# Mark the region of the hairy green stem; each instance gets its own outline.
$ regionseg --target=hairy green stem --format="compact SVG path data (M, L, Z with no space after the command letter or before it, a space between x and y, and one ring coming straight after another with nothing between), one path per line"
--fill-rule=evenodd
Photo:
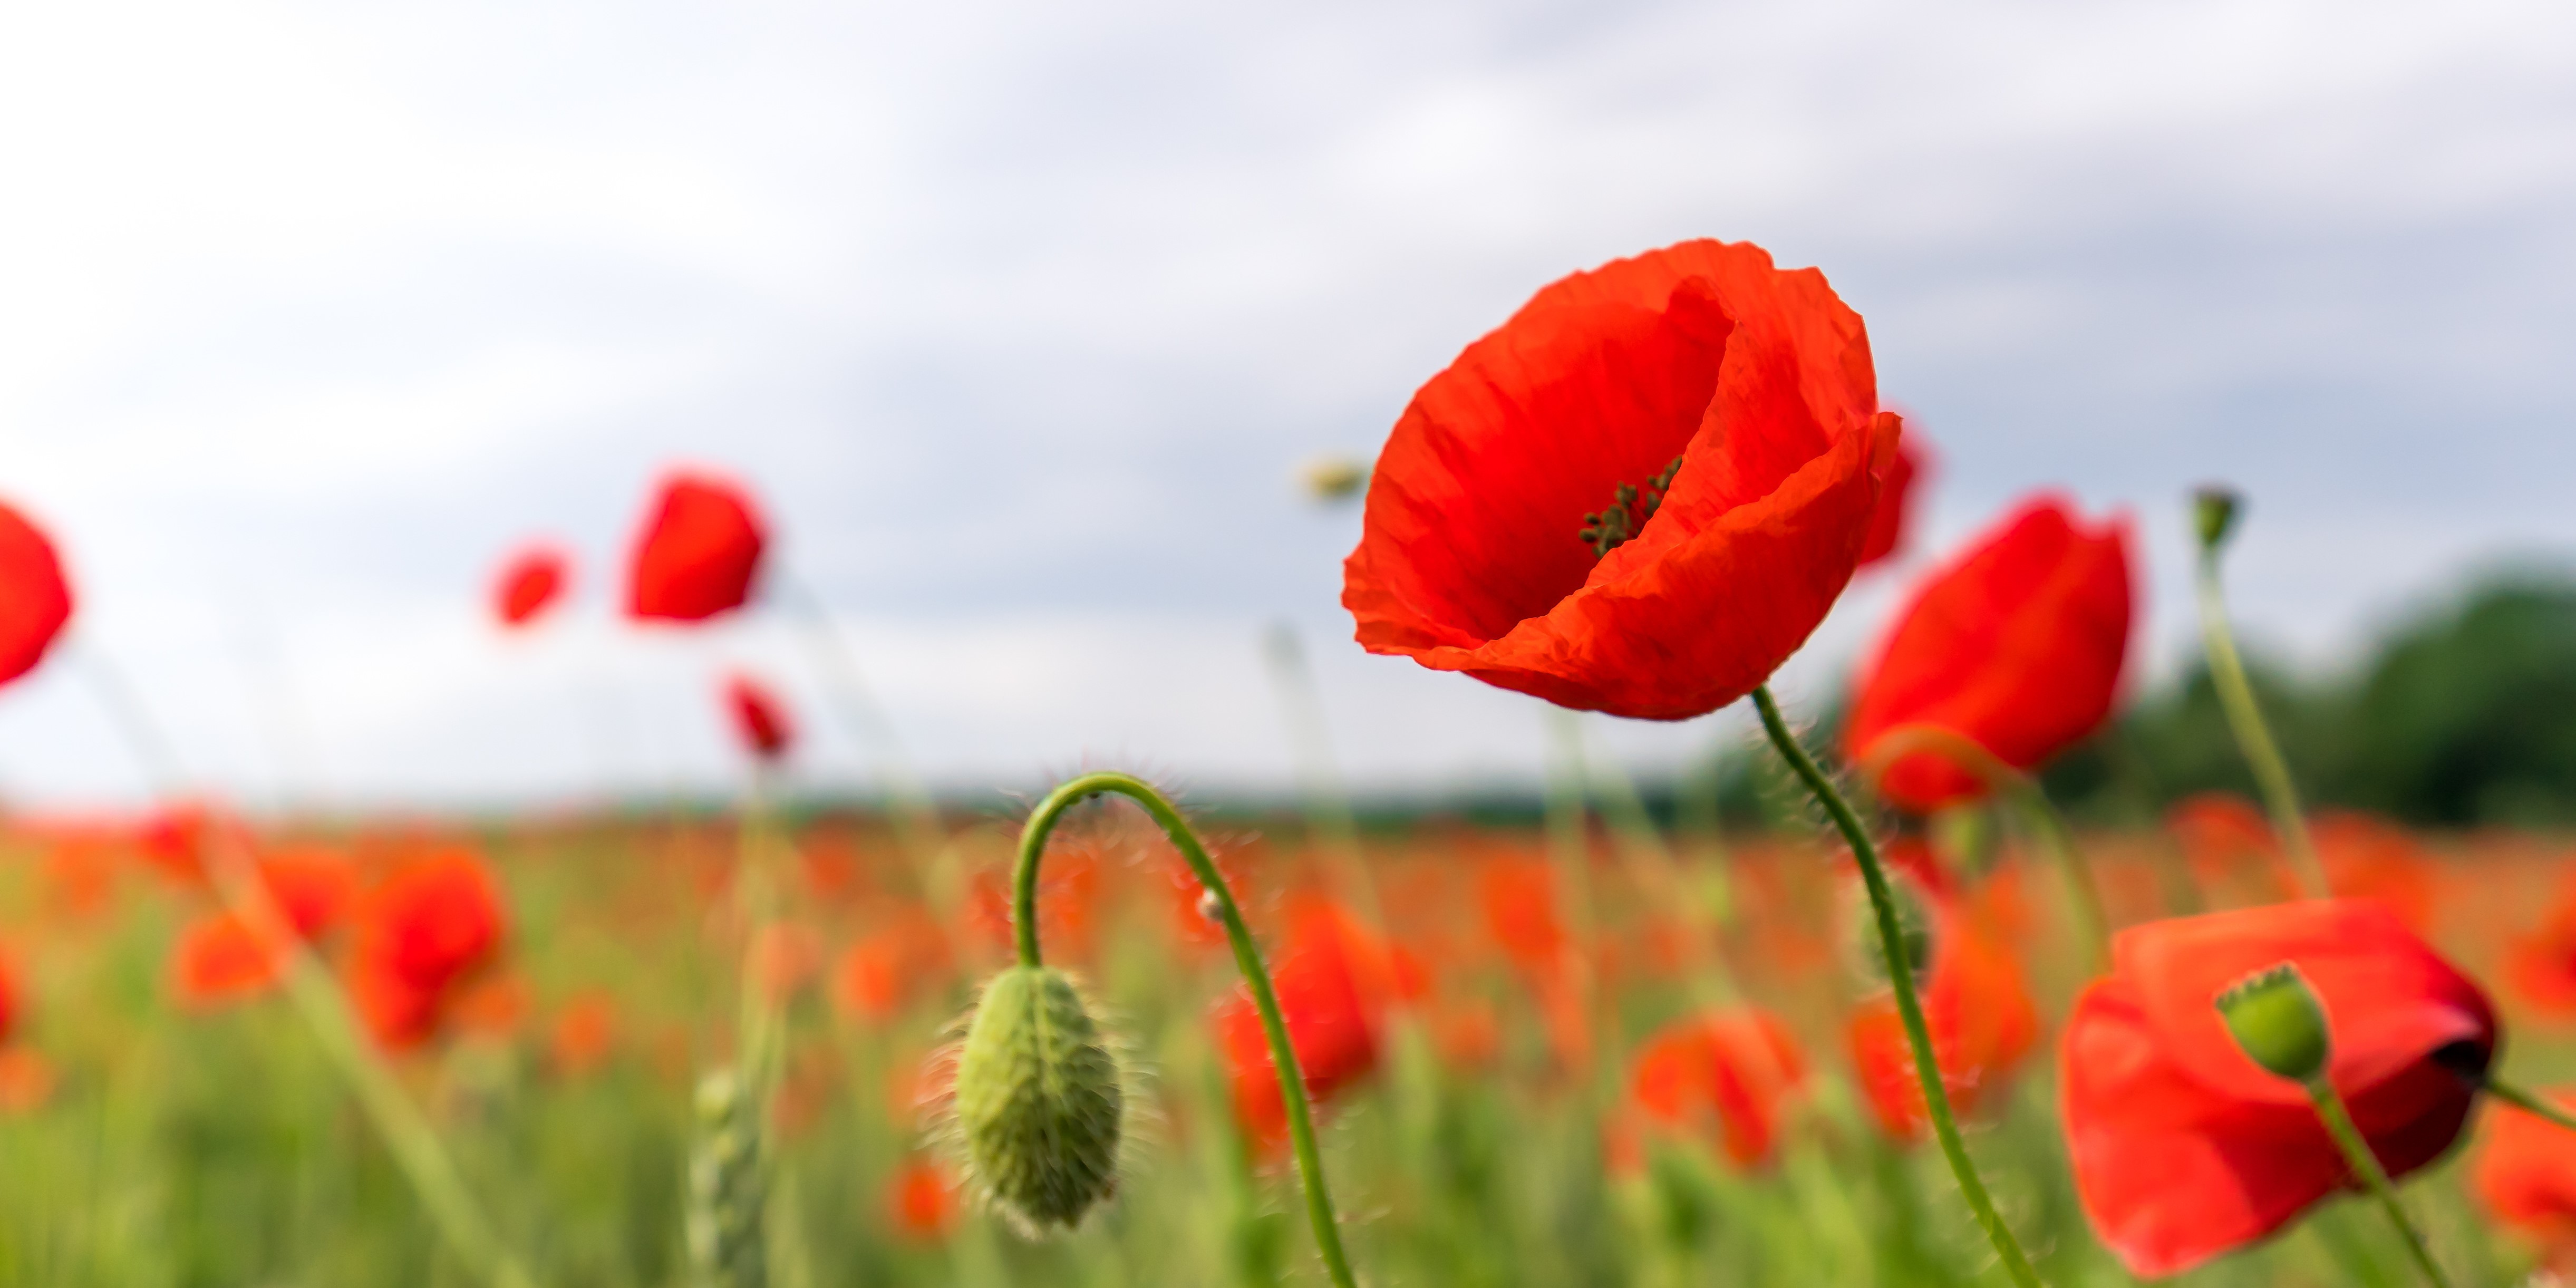
M1144 781L1123 773L1095 771L1062 784L1041 801L1023 828L1016 862L1014 910L1019 965L1031 969L1042 965L1037 916L1038 874L1047 839L1065 811L1099 794L1123 794L1140 805L1173 843L1215 901L1240 971L1261 1019L1281 1089L1293 1151L1301 1175L1309 1219L1320 1254L1336 1288L1356 1288L1356 1280L1341 1242L1337 1216L1328 1192L1305 1082L1270 976L1257 945L1221 872L1186 821L1169 801Z
M2197 591L2210 677L2233 735L2254 776L2281 842L2310 897L2330 898L2331 890L2308 829L2294 782L2259 706L2237 648L2229 621L2219 570L2219 554L2214 548L2203 548L2198 564Z
M338 980L302 940L258 873L256 862L229 827L211 822L203 858L209 877L227 909L281 960L284 989L337 1073L344 1079L411 1184L447 1246L479 1278L497 1288L532 1288L535 1281L497 1234L431 1124L399 1082L385 1058L364 1033ZM78 655L96 690L164 796L175 796L185 778L170 743L107 654L85 647Z
M2095 877L2074 841L2071 831L2036 778L2006 763L1974 739L1944 726L1910 723L1891 730L1874 740L1865 759L1865 771L1874 781L1905 756L1919 752L1933 753L1975 774L1994 794L2010 802L2060 870L2093 971L2108 970L2110 929Z
M1994 1204L1961 1137L1919 998L1916 994L1895 901L1874 842L1852 807L1790 730L1766 684L1751 693L1767 735L1789 765L1831 817L1852 850L1869 896L1894 999L1909 1041L1927 1115L1962 1194L2012 1280L2022 1288L2040 1288L2041 1280Z
M2426 1280L2436 1288L2448 1288L2448 1280L2433 1258L2424 1237L2400 1203L2393 1184L2348 1113L2346 1106L2327 1078L2318 1075L2303 1084L2319 1116L2355 1174L2361 1177L2405 1242L2413 1258Z

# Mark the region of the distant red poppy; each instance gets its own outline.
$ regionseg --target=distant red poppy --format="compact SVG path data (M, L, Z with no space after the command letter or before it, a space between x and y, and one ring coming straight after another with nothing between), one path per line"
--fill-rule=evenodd
M633 555L627 609L634 618L696 622L740 607L748 597L766 541L765 525L745 491L734 483L705 474L677 472L665 477Z
M614 998L602 990L588 990L569 1000L558 1014L551 1029L549 1045L553 1066L563 1077L579 1079L597 1070L615 1049L619 1026Z
M23 1017L25 997L19 964L12 954L0 952L0 1044L5 1044L16 1032Z
M1556 874L1554 868L1541 858L1495 857L1479 865L1477 882L1489 934L1514 965L1535 978L1550 978L1563 971L1570 940L1557 907Z
M2499 1032L2486 995L2376 902L2314 899L2151 923L2122 931L2115 940L2113 973L2088 985L2075 1004L2061 1047L2061 1106L2080 1199L2098 1235L2135 1275L2174 1274L2279 1230L2311 1205L2351 1184L2346 1163L2299 1085L2266 1072L2238 1048L2214 1006L2217 994L2247 975L2285 962L2297 965L2323 1004L2332 1037L2331 1080L2389 1174L2403 1176L2443 1155L2459 1133L2475 1097L2469 1079L2492 1059Z
M1632 1096L1650 1120L1672 1129L1706 1124L1729 1159L1741 1167L1755 1167L1769 1160L1775 1145L1783 1101L1803 1083L1806 1061L1794 1036L1775 1014L1752 1008L1683 1017L1661 1029L1639 1050L1634 1065Z
M1910 527L1912 491L1919 477L1927 472L1928 452L1910 420L1886 471L1879 498L1858 566L1866 568L1894 556L1904 544Z
M2484 1144L2472 1170L2472 1183L2481 1201L2498 1222L2536 1238L2553 1267L2576 1265L2576 1134L2525 1111L2495 1104L2487 1115ZM2547 1097L2565 1110L2576 1111L2576 1089L2563 1089Z
M2332 893L2337 897L2372 899L2390 908L2409 929L2420 935L2430 931L2435 909L2436 893L2431 858L2413 834L2390 820L2352 811L2328 811L2310 821L2311 836Z
M960 1211L960 1185L958 1179L931 1157L914 1157L899 1165L887 1184L887 1208L895 1230L908 1238L927 1241L943 1238L955 1224Z
M925 988L943 979L949 965L949 945L934 916L918 905L905 905L897 919L848 945L832 969L831 1001L843 1017L864 1023L880 1023L893 1017Z
M214 910L200 915L181 929L171 948L168 985L177 1001L185 1008L201 1011L258 995L275 982L286 959L274 943L228 911Z
M2085 529L2062 498L2044 494L2023 503L1961 558L1933 575L1916 592L1860 681L1844 744L1852 759L1865 762L1878 738L1901 726L1925 723L1963 735L2011 766L2028 770L2097 729L2112 709L2130 635L2132 580L2125 517ZM1981 779L1931 752L1917 752L1888 765L1879 787L1893 802L1919 813L1985 792Z
M1305 899L1292 907L1280 946L1268 963L1291 1042L1312 1103L1320 1105L1377 1068L1381 1027L1396 984L1388 950L1341 909L1321 899ZM1239 1123L1260 1150L1269 1150L1286 1139L1286 1111L1259 1014L1248 995L1239 989L1215 1009L1212 1018L1219 1049L1228 1062Z
M763 762L774 762L782 758L792 746L795 731L783 704L767 686L745 673L735 672L726 678L723 688L724 702L739 740L746 750Z
M319 938L352 914L360 897L362 880L356 865L336 850L310 845L278 849L258 860L257 871L278 908L298 934L308 940Z
M1361 543L1346 562L1344 598L1363 646L1577 708L1666 721L1697 716L1745 696L1805 641L1844 588L1863 550L1898 433L1897 417L1879 411L1864 325L1814 270L1780 271L1753 245L1693 240L1554 282L1420 389L1392 432L1371 476Z
M1934 958L1920 998L1946 1091L1959 1114L1974 1114L2037 1044L2041 1024L2018 955L1978 918L1946 910L1936 915ZM1921 1138L1929 1124L1909 1042L1891 996L1881 994L1855 1009L1846 1034L1858 1082L1882 1129L1893 1139L1910 1142Z
M2570 876L2537 927L2512 941L2506 956L2506 977L2515 999L2545 1014L2562 1017L2576 1016L2576 876Z
M434 1036L457 987L496 958L506 933L506 913L494 879L478 857L465 849L445 849L417 858L387 876L367 897L361 909L350 979L353 996L380 1042L397 1049L418 1044Z
M516 627L528 624L556 602L568 582L569 558L561 550L547 545L532 545L513 554L503 564L494 587L494 609L503 626Z
M801 922L781 920L763 924L753 936L746 957L746 966L765 997L775 1004L785 1004L814 982L823 965L824 945L816 931Z
M136 847L144 862L164 877L184 885L201 885L206 879L204 863L209 830L217 824L210 810L197 801L181 801L168 805L145 819L136 832Z
M24 1115L40 1109L52 1096L58 1081L54 1068L41 1052L24 1045L13 1045L0 1050L0 1112L16 1115Z
M2265 813L2251 802L2230 793L2209 790L2185 798L2168 809L2165 824L2179 846L2195 879L2205 886L2250 885L2247 896L2265 901L2300 897L2300 882L2286 863Z
M12 681L36 667L71 615L73 604L71 591L54 548L48 537L16 509L0 503L0 683Z

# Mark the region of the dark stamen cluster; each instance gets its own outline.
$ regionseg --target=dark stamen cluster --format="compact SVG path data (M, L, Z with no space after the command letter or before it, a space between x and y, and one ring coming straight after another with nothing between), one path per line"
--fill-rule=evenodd
M1614 504L1603 511L1585 514L1579 537L1594 549L1596 557L1605 557L1613 549L1634 537L1657 511L1683 463L1683 457L1676 456L1663 471L1652 477L1644 487L1623 483L1617 485Z

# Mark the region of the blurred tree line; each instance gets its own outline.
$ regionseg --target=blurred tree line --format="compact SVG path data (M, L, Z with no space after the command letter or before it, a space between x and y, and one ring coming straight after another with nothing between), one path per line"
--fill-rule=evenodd
M2562 573L2518 572L2486 577L2458 600L2423 610L2398 624L2351 671L2306 675L2259 654L2248 659L2253 684L2308 803L2366 809L2425 826L2576 824L2576 579ZM2232 738L2205 668L2196 661L2178 681L2142 694L2106 732L2050 764L2044 776L2052 797L2079 819L2102 824L2141 824L2184 796L2215 789L2254 797L2255 785ZM1730 823L1759 826L1780 823L1804 807L1764 747L1730 747L1689 782L1675 784L1670 806L1687 812L1692 797L1712 802ZM1828 745L1839 711L1820 720L1815 742Z

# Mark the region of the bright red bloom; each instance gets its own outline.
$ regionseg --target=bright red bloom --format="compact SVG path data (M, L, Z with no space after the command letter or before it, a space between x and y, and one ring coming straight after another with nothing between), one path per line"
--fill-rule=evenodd
M355 909L363 885L356 865L339 852L315 845L279 849L258 861L259 875L279 910L299 936L309 941L320 937L339 924Z
M364 901L351 971L351 990L371 1028L386 1046L400 1048L416 1045L434 1036L459 985L496 958L506 933L506 912L493 877L471 851L449 848L415 860L390 874Z
M634 551L627 609L634 618L696 622L740 607L747 599L766 541L765 525L745 491L730 481L699 473L679 472L666 477Z
M1805 1059L1795 1037L1777 1016L1756 1008L1685 1017L1663 1028L1640 1049L1634 1065L1631 1094L1649 1119L1675 1129L1705 1122L1729 1159L1741 1167L1755 1167L1772 1157L1783 1103L1805 1080Z
M2129 643L2132 591L2126 517L2087 530L2060 497L2044 494L2024 503L1961 558L1933 575L1915 593L1860 682L1844 745L1852 760L1865 761L1878 738L1901 725L1927 724L1966 736L2012 767L2030 769L2094 731L2111 711ZM1887 767L1879 787L1894 802L1917 813L1982 794L1986 787L1973 773L1930 752L1916 752Z
M2431 859L2413 835L2394 822L2358 812L2329 811L2310 821L2311 838L2334 897L2374 899L2390 908L2409 929L2421 935L2430 931L2436 898Z
M2115 940L2113 973L2090 984L2076 1002L2061 1048L2062 1109L2080 1198L2098 1235L2136 1275L2174 1274L2275 1232L2316 1202L2351 1184L2346 1163L2300 1086L2259 1068L2234 1042L2213 1004L2221 991L2251 973L2284 963L2296 964L2323 1003L2332 1038L2330 1078L2389 1174L2402 1177L2445 1153L2461 1130L2475 1095L2467 1076L2484 1072L2499 1038L2493 1010L2483 992L2375 902L2305 901L2151 923L2122 931Z
M545 545L533 545L510 556L502 566L494 588L494 606L497 617L504 626L516 627L528 624L557 601L568 582L569 558L561 550Z
M1688 719L1744 697L1805 641L1846 585L1864 546L1899 426L1895 415L1880 413L1864 325L1814 270L1778 271L1760 247L1694 240L1554 282L1422 387L1395 427L1372 472L1361 543L1346 562L1344 600L1362 645L1576 708L1649 719Z
M1281 948L1269 961L1274 987L1310 1100L1319 1105L1375 1069L1379 1056L1379 1036L1397 980L1389 951L1341 909L1317 898L1292 906ZM1286 1109L1260 1017L1249 995L1240 988L1212 1013L1217 1043L1229 1066L1238 1121L1259 1149L1271 1149L1286 1139Z
M270 940L227 911L205 912L182 928L171 949L170 988L182 1006L200 1011L263 993L279 977L285 957Z
M2525 1111L2499 1104L2490 1109L2483 1148L2474 1166L2471 1179L2479 1198L2498 1222L2523 1231L2540 1241L2554 1265L2564 1266L2576 1260L2576 1134ZM2562 1090L2546 1098L2563 1108L2576 1112L2576 1090Z
M831 999L842 1016L859 1022L878 1023L892 1018L926 986L944 979L950 963L949 942L933 915L918 905L906 905L895 921L848 945L832 970Z
M763 762L775 762L785 755L794 741L795 731L783 704L769 688L747 674L736 672L727 677L723 690L724 701L738 738L746 750Z
M1479 865L1478 886L1489 934L1515 965L1536 979L1552 978L1563 970L1570 940L1557 908L1556 874L1553 867L1541 859L1514 857L1496 857Z
M1933 961L1920 998L1945 1088L1957 1112L1971 1115L2037 1044L2041 1024L2016 953L1975 918L1946 912L1938 920ZM1855 1010L1846 1034L1857 1079L1882 1129L1894 1140L1919 1141L1929 1124L1908 1038L1891 995L1880 995Z
M34 668L67 622L73 607L71 591L51 541L16 509L0 503L0 684L13 680Z
M1911 495L1919 476L1928 473L1928 453L1909 422L1887 469L1872 522L1858 565L1865 568L1896 555L1908 535Z

